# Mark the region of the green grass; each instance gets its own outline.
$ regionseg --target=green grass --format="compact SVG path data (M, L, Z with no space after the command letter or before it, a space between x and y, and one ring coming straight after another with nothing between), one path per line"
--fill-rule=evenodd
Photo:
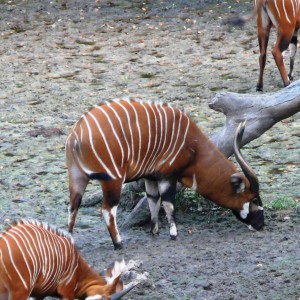
M269 208L277 210L288 209L297 207L298 203L297 202L294 198L282 196L283 197L279 197L271 201L270 205L269 203Z
M184 191L176 193L175 201L176 205L177 208L182 211L189 211L193 212L212 209L214 205L213 203L207 200L197 193L188 189L185 189Z

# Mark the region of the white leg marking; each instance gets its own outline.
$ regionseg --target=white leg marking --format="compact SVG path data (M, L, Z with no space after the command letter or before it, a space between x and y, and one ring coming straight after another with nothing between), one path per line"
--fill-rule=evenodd
M266 16L264 16L266 17L262 20L266 22L263 22L264 26L265 29L268 21L268 18L269 17L271 21L274 26L274 27L278 28L278 23L272 12L268 9L268 6L267 8L267 12L268 17Z
M292 58L294 58L297 51L297 49L296 45L292 44L289 44L289 50L291 59Z
M117 211L118 205L117 205L113 207L112 206L111 213L114 219L114 225L117 233L116 237L116 241L119 242L121 242L121 237L118 230L116 218L117 218Z
M116 218L118 205L117 205L113 207L112 206L111 213L112 214L114 218Z
M169 189L170 185L169 181L165 180L167 181L161 181L159 184L159 191L161 195L163 194Z
M108 227L110 224L110 218L109 213L106 209L102 209L102 214L105 222Z
M175 237L177 236L177 230L175 222L174 224L173 222L170 226L170 236Z

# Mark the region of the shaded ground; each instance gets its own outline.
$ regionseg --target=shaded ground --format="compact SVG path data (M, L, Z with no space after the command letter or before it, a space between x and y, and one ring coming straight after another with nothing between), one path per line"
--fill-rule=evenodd
M209 136L224 123L224 116L209 110L207 104L217 91L229 91L254 93L258 70L258 49L255 26L253 20L243 29L230 29L220 26L223 17L234 12L251 11L251 2L189 1L16 1L0 1L0 61L1 67L0 110L0 227L13 219L23 217L43 220L66 229L68 192L64 155L64 142L69 129L85 110L100 102L123 96L134 96L143 99L166 101L185 107ZM106 230L96 208L81 208L76 227L75 239L84 257L99 270L120 256L140 261L138 272L148 272L149 281L132 292L126 299L300 299L299 213L292 209L276 212L270 209L266 211L266 227L263 232L252 233L229 213L221 211L212 214L178 213L179 240L169 241L167 226L163 217L161 235L157 238L151 238L148 227L133 229L124 233L126 248L120 252L114 252ZM262 198L267 208L279 202L296 204L299 198L299 122L297 116L279 124L243 150L261 180ZM265 79L265 92L272 92L282 87L281 79L274 62L269 55ZM125 219L127 212L121 208L119 212L120 222ZM94 193L99 186L92 184L88 193ZM299 78L299 65L296 60L295 77Z

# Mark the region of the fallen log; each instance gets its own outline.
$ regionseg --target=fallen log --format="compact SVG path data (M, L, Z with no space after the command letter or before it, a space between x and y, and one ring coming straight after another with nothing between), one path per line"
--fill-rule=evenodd
M246 120L246 127L243 135L242 146L247 144L253 140L259 137L278 122L291 116L300 111L300 79L290 85L272 94L241 94L230 92L223 92L217 93L208 106L215 111L222 112L227 117L224 126L215 134L211 138L212 142L224 153L226 157L230 157L233 153L233 144L234 134L239 123ZM144 217L144 223L150 220L150 213L146 197L143 197L133 211L128 216L124 223L124 227L128 228L142 223Z
M233 153L233 143L234 133L238 125L241 121L246 120L246 127L243 135L242 146L261 136L266 131L271 128L274 124L295 114L300 111L300 79L292 84L272 94L241 94L229 92L216 94L209 106L211 109L224 113L226 117L226 121L222 129L217 132L211 139L216 146L229 158Z

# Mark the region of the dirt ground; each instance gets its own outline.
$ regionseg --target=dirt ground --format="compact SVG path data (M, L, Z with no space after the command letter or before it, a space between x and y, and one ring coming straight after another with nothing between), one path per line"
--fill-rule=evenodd
M258 71L258 47L254 19L242 29L225 27L220 24L224 18L235 13L249 12L253 9L251 1L175 1L75 0L70 1L2 0L0 5L0 110L0 229L16 218L35 218L66 229L67 219L68 187L64 153L64 143L69 129L86 110L95 104L124 96L133 96L141 99L170 102L185 108L209 136L221 127L225 120L222 114L210 110L207 105L217 91L229 91L254 94ZM260 232L251 232L229 212L222 210L214 212L177 212L179 239L170 241L164 214L161 219L161 234L155 238L150 235L148 225L121 232L126 247L120 251L114 251L103 220L99 218L98 207L81 207L74 237L82 255L99 271L116 259L123 257L136 262L135 272L147 274L147 279L131 292L125 299L237 299L300 300L300 215L295 208L274 211L271 207L274 200L299 201L299 117L295 116L279 124L244 149L245 155L257 173L261 183L261 195L266 208L266 228ZM265 92L274 92L282 87L280 76L269 51L265 80ZM129 213L120 206L118 215L120 225ZM91 184L86 195L93 194L98 188L97 184ZM296 60L295 77L299 78L299 64Z

